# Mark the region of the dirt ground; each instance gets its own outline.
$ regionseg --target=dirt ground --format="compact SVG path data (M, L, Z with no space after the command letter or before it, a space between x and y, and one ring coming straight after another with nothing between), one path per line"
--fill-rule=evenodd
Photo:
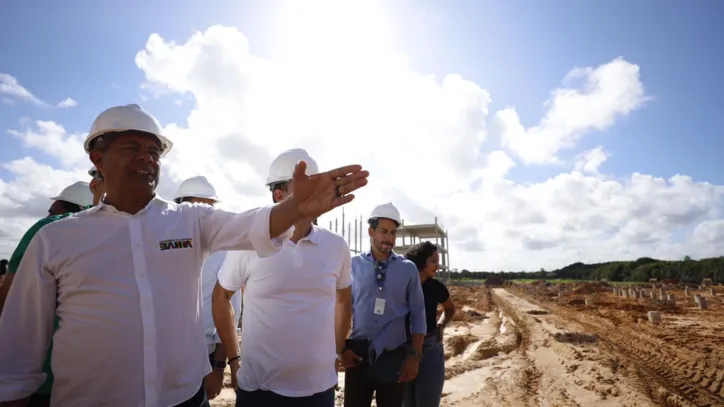
M683 407L724 406L724 288L718 296L712 296L708 289L698 290L691 288L685 293L683 287L665 287L665 295L673 295L675 304L659 298L659 287L654 288L656 299L650 298L651 284L641 285L641 298L624 298L606 284L551 285L540 283L489 288L482 287L450 287L458 311L454 323L445 331L446 375L442 406L474 407L483 406L660 406ZM212 406L233 406L234 393L229 387L211 402ZM707 299L708 310L698 309L693 298L694 293ZM647 312L653 310L661 312L661 323L649 323ZM342 405L343 389L337 393L337 404ZM344 373L340 373L340 386L343 382Z

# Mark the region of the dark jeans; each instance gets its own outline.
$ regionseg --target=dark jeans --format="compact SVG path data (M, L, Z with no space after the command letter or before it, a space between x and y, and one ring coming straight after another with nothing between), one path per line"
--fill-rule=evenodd
M196 394L190 399L182 403L177 405L176 407L210 407L210 405L203 386L202 386ZM41 395L35 394L30 397L27 407L50 407L50 395Z
M286 397L270 391L263 390L247 391L237 388L236 391L237 396L236 401L236 407L285 407L289 406L300 407L334 407L335 395L335 389L331 388L325 391L304 397Z
M27 407L49 407L50 405L50 395L38 394L36 393L31 396L27 405Z
M202 385L197 393L193 397L188 400L177 405L176 407L210 407L209 401L207 397L205 389Z
M403 399L404 384L400 383L381 383L373 380L370 375L370 369L367 363L359 365L345 370L344 407L370 407L374 392L377 407L400 407Z
M439 407L445 378L445 360L443 344L434 336L427 336L424 341L422 358L420 362L417 378L411 382L406 384L403 405L403 407Z

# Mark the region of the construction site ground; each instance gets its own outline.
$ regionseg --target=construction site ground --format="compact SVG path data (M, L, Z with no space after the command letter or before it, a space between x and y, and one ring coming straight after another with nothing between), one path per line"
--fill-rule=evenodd
M724 296L712 296L708 289L684 291L683 287L666 287L666 294L675 296L675 305L659 299L620 297L605 283L585 283L561 285L539 284L519 284L490 288L479 286L449 287L458 310L454 323L445 330L446 378L441 405L462 407L495 406L698 406L724 406ZM226 387L221 395L211 402L211 406L234 406L234 395L227 372ZM695 293L707 299L708 309L699 309L692 298ZM660 311L661 323L649 322L647 312ZM340 373L340 390L337 394L338 405L342 405L344 373ZM640 286L651 290L651 284Z

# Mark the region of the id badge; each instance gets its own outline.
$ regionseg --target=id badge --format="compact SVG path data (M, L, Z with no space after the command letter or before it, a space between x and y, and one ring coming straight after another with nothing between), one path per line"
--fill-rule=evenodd
M385 311L385 299L381 298L377 298L375 299L374 310L374 314L377 315L383 315Z

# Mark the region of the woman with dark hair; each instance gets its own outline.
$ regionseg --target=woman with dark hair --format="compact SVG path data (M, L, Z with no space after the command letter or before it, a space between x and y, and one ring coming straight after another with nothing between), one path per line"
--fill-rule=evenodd
M439 268L439 251L437 246L429 241L425 241L415 245L406 252L405 257L416 265L422 286L425 304L427 328L427 334L424 341L422 357L416 379L406 385L403 402L403 407L438 407L440 403L445 376L445 359L442 341L444 329L455 316L455 307L446 286L440 281L434 278ZM442 304L444 311L441 321L437 322L437 312L438 304Z

